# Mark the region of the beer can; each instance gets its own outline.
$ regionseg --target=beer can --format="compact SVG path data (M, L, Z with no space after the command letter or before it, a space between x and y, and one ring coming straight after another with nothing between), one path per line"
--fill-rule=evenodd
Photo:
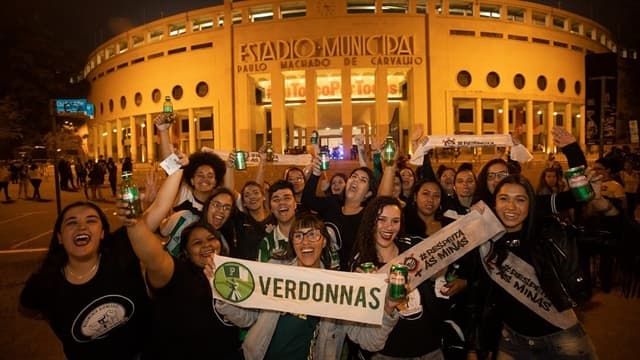
M376 267L374 263L372 262L365 262L361 264L359 266L363 273L371 273L376 271Z
M401 264L395 264L391 266L389 278L389 297L394 300L398 300L402 299L406 297L406 290L405 285L408 281L408 266Z
M329 152L323 151L321 152L320 153L320 159L321 161L320 168L323 172L324 171L328 170L330 165L330 157L328 153Z
M593 189L590 183L585 174L584 166L579 166L567 170L564 175L567 180L568 184L573 195L576 201L585 202L591 200L595 194Z
M319 140L319 135L317 131L315 130L313 131L312 131L310 139L311 144L318 144Z
M246 168L246 152L240 150L236 150L238 151L235 151L235 160L234 165L237 170L245 170Z

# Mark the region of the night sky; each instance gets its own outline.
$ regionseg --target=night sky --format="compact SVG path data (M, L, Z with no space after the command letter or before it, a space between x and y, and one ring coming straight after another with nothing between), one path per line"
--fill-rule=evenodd
M9 17L8 21L25 21L34 25L39 24L59 41L59 45L78 52L85 57L101 43L130 28L167 16L182 12L221 4L224 0L104 0L100 1L90 0L18 0L2 5L9 12L4 12ZM616 35L619 42L629 44L629 47L640 48L640 30L634 29L633 16L640 17L640 1L632 0L538 0L537 2L562 8L596 20L607 27Z

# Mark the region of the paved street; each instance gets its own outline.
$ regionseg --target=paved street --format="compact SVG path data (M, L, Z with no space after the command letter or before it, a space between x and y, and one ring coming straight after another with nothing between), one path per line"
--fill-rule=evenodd
M47 202L36 202L28 200L17 200L18 185L10 184L11 196L15 199L13 203L0 203L0 224L2 231L0 235L0 342L0 359L63 359L61 346L44 321L27 320L16 312L19 293L27 277L36 268L46 249L51 238L51 231L56 215L55 195L52 178L50 175L43 183L41 190L43 198L51 200ZM593 299L579 314L595 344L601 359L636 359L634 348L640 341L640 299L624 299L618 286L609 295L597 291ZM62 205L85 198L81 192L61 192ZM536 182L543 162L525 167L524 171L532 181ZM340 162L336 161L331 164L333 170L337 169L346 171L355 166L355 162ZM135 171L138 184L142 183L143 172L149 170L149 166L137 166ZM100 205L107 214L111 214L113 210L113 202L101 202ZM267 180L273 181L283 169L274 169L267 172ZM253 174L249 171L236 176L237 185L241 183ZM118 220L109 215L113 227L119 226Z

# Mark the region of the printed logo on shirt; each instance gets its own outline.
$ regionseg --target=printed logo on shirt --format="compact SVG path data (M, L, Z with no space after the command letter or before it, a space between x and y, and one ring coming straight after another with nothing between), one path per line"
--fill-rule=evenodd
M135 306L132 300L120 295L107 295L93 301L82 310L73 322L71 331L75 342L83 343L108 336L110 331L126 323L133 315L135 311Z
M241 302L248 298L253 292L255 288L254 278L250 270L242 264L234 262L227 262L216 269L214 284L215 290L225 299L232 302L237 303Z

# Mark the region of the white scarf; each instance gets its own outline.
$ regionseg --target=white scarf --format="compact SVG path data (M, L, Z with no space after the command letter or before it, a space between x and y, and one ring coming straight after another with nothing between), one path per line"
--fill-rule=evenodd
M575 325L578 321L575 312L571 309L560 312L556 309L549 298L544 292L536 275L534 268L528 263L509 251L507 258L504 260L501 271L496 263L487 264L485 260L491 249L492 243L490 240L479 247L482 265L493 281L499 285L517 300L539 316L555 326L562 329L566 329Z

